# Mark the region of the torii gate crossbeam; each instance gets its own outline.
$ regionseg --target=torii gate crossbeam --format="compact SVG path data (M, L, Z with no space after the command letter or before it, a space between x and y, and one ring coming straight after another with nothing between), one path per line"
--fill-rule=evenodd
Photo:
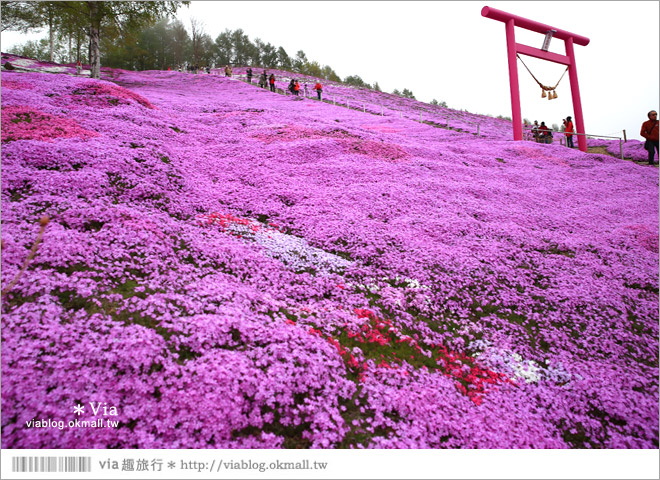
M516 57L518 53L565 65L568 69L572 100L575 118L579 150L586 152L587 148L583 115L580 97L574 50L574 44L585 46L590 42L589 38L559 29L528 19L486 6L481 11L481 16L505 23L512 109L513 128L514 140L523 140L523 134L517 63ZM564 40L565 44L566 55L562 55L516 43L514 30L515 26L539 33L546 34L551 31L553 37Z

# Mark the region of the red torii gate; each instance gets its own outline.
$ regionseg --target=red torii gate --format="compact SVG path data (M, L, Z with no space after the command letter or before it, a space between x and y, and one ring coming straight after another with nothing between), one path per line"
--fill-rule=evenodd
M493 8L486 6L481 10L481 16L505 23L512 109L513 128L514 140L523 140L523 135L517 63L516 57L518 53L565 65L568 69L577 134L579 151L587 152L587 146L583 116L581 105L574 50L574 44L585 46L589 44L589 38L575 34ZM515 26L547 35L543 50L516 43L514 31ZM564 40L565 44L566 56L546 51L552 36Z

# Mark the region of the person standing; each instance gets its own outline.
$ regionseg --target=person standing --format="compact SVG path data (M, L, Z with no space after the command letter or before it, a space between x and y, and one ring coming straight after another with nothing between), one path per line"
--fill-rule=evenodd
M251 83L252 75L253 73L251 68L249 67L248 66L247 73L247 77L248 83Z
M641 129L640 134L645 140L644 147L648 152L648 165L654 165L654 161L655 153L658 152L659 146L659 141L657 113L654 109L647 114L649 120L643 123Z
M538 130L539 131L539 135L538 135L540 144L541 143L548 143L547 138L549 134L549 130L547 126L546 127L545 122L542 121L540 126Z
M569 115L563 122L565 128L564 130L566 138L566 143L567 147L572 148L574 148L573 140L572 135L574 131L574 128L571 115L570 117Z
M293 94L294 96L294 92L295 82L293 78L290 81L289 86L288 84L288 89L292 96Z
M300 85L298 81L296 79L294 86L294 95L298 96L300 91Z
M540 128L537 120L535 120L533 126L532 124L531 132L533 137L536 142L538 142L539 136L539 128Z
M261 75L259 79L259 86L262 88L266 88L267 79L266 72L265 70Z
M276 91L275 86L275 78L274 74L271 74L269 78L270 91L273 92L275 92Z
M318 81L317 81L313 89L314 90L316 90L318 98L318 100L322 100L321 96L322 92L322 86L320 82Z

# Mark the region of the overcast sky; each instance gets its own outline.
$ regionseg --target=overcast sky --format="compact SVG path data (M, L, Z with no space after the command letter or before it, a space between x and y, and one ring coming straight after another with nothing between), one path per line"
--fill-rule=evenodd
M658 109L660 84L659 75L660 14L658 1L608 1L592 2L410 1L308 1L192 1L189 7L182 7L177 15L189 29L191 17L201 22L204 30L214 39L225 29L242 29L252 41L256 38L284 48L291 57L303 49L308 59L332 67L339 76L358 75L368 83L377 82L384 91L407 88L421 101L446 101L449 107L483 114L511 116L511 109L504 23L481 17L481 8L489 6L590 38L589 46L575 46L576 61L586 132L598 135L620 136L625 128L628 138L640 139L639 130L649 110ZM562 118L574 115L567 73L557 88L558 99L541 98L541 90L522 64L518 62L523 118L561 125ZM566 67L526 56L520 56L541 83L551 86L557 83ZM539 48L543 44L543 35L516 27L516 42ZM4 52L11 44L22 42L27 37L4 32L2 36ZM550 52L565 54L564 41L553 39Z

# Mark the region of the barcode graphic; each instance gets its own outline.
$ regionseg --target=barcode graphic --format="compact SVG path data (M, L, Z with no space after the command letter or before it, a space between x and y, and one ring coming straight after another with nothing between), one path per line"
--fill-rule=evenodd
M91 457L67 457L24 456L20 457L12 457L12 472L91 472Z

